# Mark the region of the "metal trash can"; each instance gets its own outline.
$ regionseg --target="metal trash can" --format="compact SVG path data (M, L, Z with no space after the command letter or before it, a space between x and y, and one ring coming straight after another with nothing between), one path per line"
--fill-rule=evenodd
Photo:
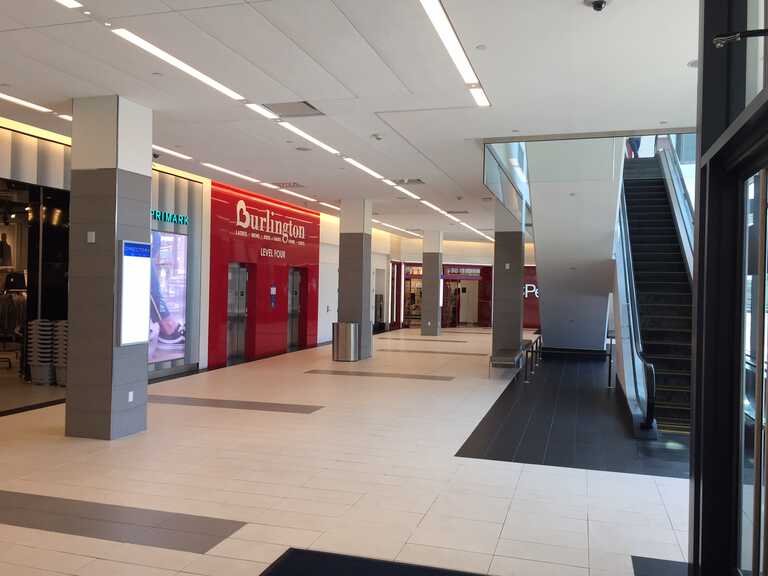
M352 322L335 322L332 327L332 353L333 361L355 362L359 360L359 324Z

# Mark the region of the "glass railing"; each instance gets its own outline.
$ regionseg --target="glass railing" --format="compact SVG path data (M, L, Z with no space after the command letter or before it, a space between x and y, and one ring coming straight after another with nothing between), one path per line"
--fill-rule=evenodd
M487 188L512 215L520 222L521 226L525 225L529 202L528 174L527 159L524 143L485 144L484 163L484 183Z

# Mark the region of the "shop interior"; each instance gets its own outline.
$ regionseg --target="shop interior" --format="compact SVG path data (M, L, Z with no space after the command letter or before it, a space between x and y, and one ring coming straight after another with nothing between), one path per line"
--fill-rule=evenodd
M9 414L29 407L60 402L65 398L67 350L67 292L69 201L69 192L0 179L0 414Z

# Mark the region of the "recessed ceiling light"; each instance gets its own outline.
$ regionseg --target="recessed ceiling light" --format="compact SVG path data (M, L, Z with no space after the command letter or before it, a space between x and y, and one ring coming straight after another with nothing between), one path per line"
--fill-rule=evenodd
M105 22L104 24L106 27L110 27L113 25L109 22Z
M395 189L401 192L407 196L415 200L420 200L420 197L403 187L395 185Z
M307 133L290 123L282 121L283 122L278 122L279 125L330 153L336 155L340 154L340 152L334 148L328 145Z
M71 115L63 114L58 114L58 117L63 120L71 122L73 121L73 117Z
M188 160L192 160L192 157L164 147L157 145L153 144L152 148L159 151L181 159Z
M461 220L455 216L451 214L446 211L442 211L442 214L447 217L453 221L460 224Z
M211 163L203 162L202 165L215 170L255 183L259 183L265 185L256 179L251 177L228 169Z
M394 181L385 178L385 179L382 180L382 182L390 186L396 186L396 184Z
M85 10L83 13L84 15L89 16L93 13L92 12L88 10Z
M52 110L43 106L6 94L0 92L0 99L28 108L41 112L47 113L51 113Z
M193 67L137 35L124 28L113 29L112 32L127 41L158 58L216 90L235 100L244 100L244 97Z
M279 188L279 191L283 192L283 193L297 197L307 201L314 202L318 201L317 200L313 198L304 195L293 191L282 188Z
M377 220L372 219L373 222L382 226L402 232L416 237L421 237L421 235L397 226L384 222Z
M377 179L382 180L385 178L382 175L371 169L359 162L349 157L345 157L344 160L348 163L354 166L364 172Z
M659 124L662 125L667 125L668 123L668 121L667 121L663 120L665 121L660 121Z
M319 204L336 211L340 211L342 209L341 208L335 205L329 203L323 202L319 202Z
M470 93L479 107L489 107L490 103L484 91L481 87L474 87L469 89Z
M451 58L466 84L477 84L479 81L467 57L452 25L444 9L440 0L420 0L422 6Z
M83 7L83 4L75 0L54 0L61 5L71 9L75 8L79 8Z
M268 119L274 120L279 118L279 116L267 108L255 103L246 104L246 107Z
M475 48L480 51L485 51L487 48L488 47L484 44L477 44Z
M442 209L426 200L421 200L421 203L435 211L442 213L443 211Z
M479 230L470 225L465 222L462 221L460 224L468 229L492 242L494 242L493 238L485 234Z
M260 182L260 185L270 189L279 189L279 186L266 182Z

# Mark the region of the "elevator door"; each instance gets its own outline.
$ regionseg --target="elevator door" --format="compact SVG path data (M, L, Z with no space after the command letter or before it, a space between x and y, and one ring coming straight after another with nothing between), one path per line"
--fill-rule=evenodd
M248 269L245 265L238 263L230 263L228 270L228 322L227 345L227 365L237 364L246 361L245 347L247 318Z
M301 311L302 274L300 269L294 268L289 269L288 288L288 338L287 347L288 351L299 349L301 345L300 325Z

